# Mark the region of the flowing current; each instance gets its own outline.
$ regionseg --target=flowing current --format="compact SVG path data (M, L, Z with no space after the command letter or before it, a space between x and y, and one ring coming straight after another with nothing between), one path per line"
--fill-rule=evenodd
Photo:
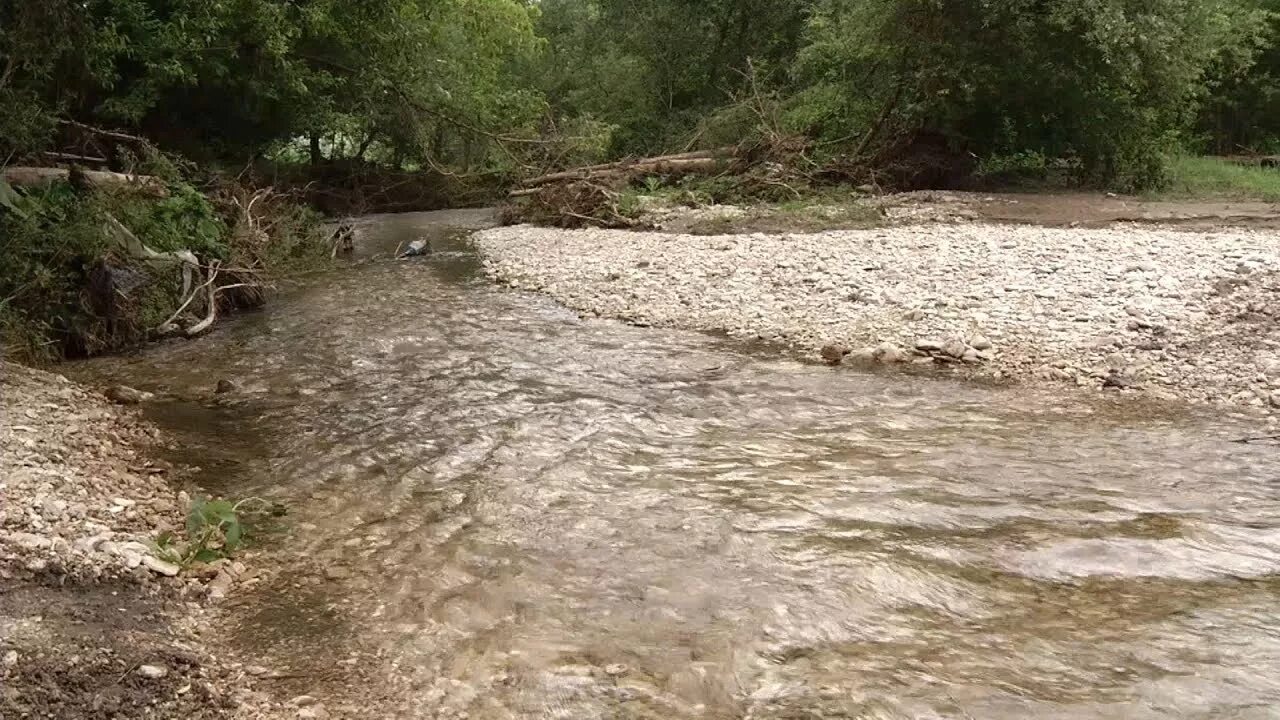
M355 693L380 682L406 700L400 717L496 719L519 718L1280 718L1280 448L1228 443L1252 428L1214 413L1170 413L948 381L808 366L717 337L584 319L545 300L485 282L461 231L487 223L486 214L450 212L369 219L361 228L363 260L290 291L265 312L234 319L207 338L90 364L79 372L170 394L151 414L180 444L201 485L229 496L259 495L288 506L287 531L266 540L261 562L288 566L247 592L239 643L308 683L322 677ZM438 250L430 259L393 262L396 245L427 237ZM237 393L212 395L222 377L239 383Z

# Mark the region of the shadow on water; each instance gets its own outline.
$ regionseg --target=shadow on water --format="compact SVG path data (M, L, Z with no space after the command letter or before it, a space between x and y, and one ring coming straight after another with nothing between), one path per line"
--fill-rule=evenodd
M368 673L345 690L392 687L403 706L392 717L544 718L1026 718L1263 718L1280 702L1280 626L1275 612L1280 561L1280 459L1272 449L1224 442L1249 432L1231 421L1088 404L1043 394L906 376L877 376L789 362L721 338L583 319L545 300L484 283L463 232L488 222L480 213L368 218L353 265L283 297L264 313L232 321L205 339L83 365L80 372L178 396L151 409L205 487L235 496L264 496L290 506L291 534L254 561L276 570L246 596L235 638L248 652L302 677L331 677L337 657ZM432 239L432 258L396 262L394 248L422 236ZM213 395L220 377L238 381L237 393Z

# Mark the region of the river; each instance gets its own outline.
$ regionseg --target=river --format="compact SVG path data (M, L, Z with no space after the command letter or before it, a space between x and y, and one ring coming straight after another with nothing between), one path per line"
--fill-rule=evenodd
M1274 446L1228 443L1251 428L1211 412L1174 412L936 379L832 370L713 336L582 319L546 300L488 284L461 231L487 223L484 212L453 212L374 218L363 224L360 260L287 292L266 311L237 318L203 339L82 365L73 374L120 381L173 396L149 411L199 469L192 477L216 493L270 498L289 507L288 531L261 548L254 561L294 566L248 592L237 643L302 675L335 678L358 663L415 717L524 718L1280 718L1280 454ZM437 250L430 259L395 262L386 257L397 245L428 236ZM237 393L212 395L221 377L241 384Z

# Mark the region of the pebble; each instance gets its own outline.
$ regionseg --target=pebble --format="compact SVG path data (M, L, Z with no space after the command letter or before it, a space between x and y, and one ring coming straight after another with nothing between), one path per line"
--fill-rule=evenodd
M137 674L148 679L160 679L166 677L169 673L168 669L162 666L150 665L142 665L137 668Z
M155 573L165 576L172 577L178 575L180 571L180 566L162 560L151 555L146 555L142 557L142 564Z

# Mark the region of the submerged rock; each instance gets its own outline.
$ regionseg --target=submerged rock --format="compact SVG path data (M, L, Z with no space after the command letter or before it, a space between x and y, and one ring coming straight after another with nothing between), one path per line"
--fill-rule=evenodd
M116 385L109 388L105 393L106 397L117 404L128 405L137 404L152 400L155 396L151 393L142 391L123 385Z
M850 354L850 349L844 346L837 344L830 344L823 347L820 352L822 358L828 365L840 365L845 357Z

